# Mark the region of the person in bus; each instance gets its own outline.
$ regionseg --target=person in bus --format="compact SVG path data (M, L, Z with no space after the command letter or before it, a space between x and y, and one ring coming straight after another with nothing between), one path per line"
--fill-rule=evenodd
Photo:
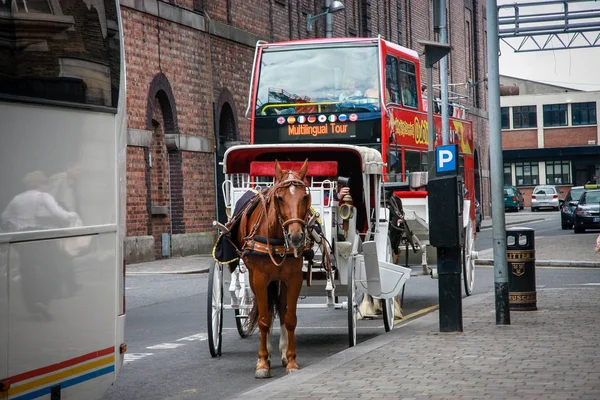
M371 85L364 93L364 97L375 99L379 99L379 77L376 75L374 75L371 81ZM386 86L385 91L385 100L387 104L390 100L390 93L388 88Z
M345 87L339 95L338 98L339 101L344 101L350 98L355 97L362 97L363 93L362 91L358 89L357 81L351 77L347 79Z
M370 82L370 87L364 91L364 97L371 98L379 98L379 84L378 77L377 75L373 75Z
M403 105L409 107L416 107L416 95L413 91L413 85L411 85L411 81L408 75L404 73L405 74L401 74L401 89L402 87L401 96Z

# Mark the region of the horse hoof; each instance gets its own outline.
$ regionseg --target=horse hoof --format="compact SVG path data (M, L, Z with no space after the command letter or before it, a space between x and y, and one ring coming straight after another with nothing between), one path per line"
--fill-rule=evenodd
M258 379L262 379L271 378L270 370L268 369L257 369L255 372L255 378Z
M299 370L298 368L294 368L292 369L286 369L286 373L287 375L291 374L295 372L298 372Z
M287 367L288 362L287 359L282 358L281 363L282 361L282 367L285 367L283 368Z

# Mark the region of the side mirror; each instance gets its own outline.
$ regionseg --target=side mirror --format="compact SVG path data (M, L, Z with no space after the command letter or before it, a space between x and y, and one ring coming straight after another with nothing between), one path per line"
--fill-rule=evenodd
M578 205L578 201L570 201L569 204L571 206L576 207Z

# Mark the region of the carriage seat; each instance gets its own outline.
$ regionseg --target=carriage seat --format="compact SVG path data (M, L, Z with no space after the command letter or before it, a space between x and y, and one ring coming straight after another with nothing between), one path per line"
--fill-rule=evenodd
M307 177L337 177L338 173L338 163L335 161L309 161L308 166ZM250 176L275 177L275 161L252 161L250 164ZM290 170L299 171L304 163L303 161L279 161L280 167L284 170Z

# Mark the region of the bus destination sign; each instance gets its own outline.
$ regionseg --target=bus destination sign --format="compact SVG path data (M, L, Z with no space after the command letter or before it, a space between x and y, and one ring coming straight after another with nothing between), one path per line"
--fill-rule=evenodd
M310 124L299 124L283 126L279 128L279 135L281 140L291 140L300 139L303 137L310 137L314 139L348 138L352 138L356 136L355 124L334 122L317 125Z

